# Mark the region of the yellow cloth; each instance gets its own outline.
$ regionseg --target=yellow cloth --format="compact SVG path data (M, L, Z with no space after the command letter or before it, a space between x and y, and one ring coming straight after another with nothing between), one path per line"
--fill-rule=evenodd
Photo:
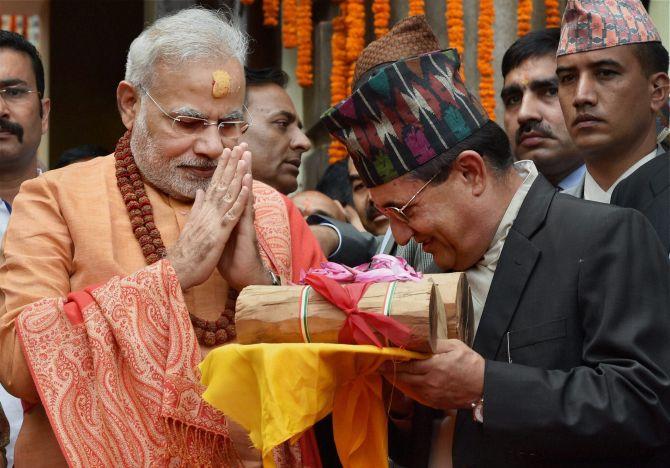
M213 350L200 365L203 384L208 387L202 398L249 431L252 444L263 453L264 466L272 466L271 448L302 433L332 411L335 442L343 468L383 467L388 465L386 409L381 395L381 376L375 372L382 363L388 360L402 361L427 357L418 353L392 348L377 348L373 346L314 343L312 344L291 343L285 344L228 345Z

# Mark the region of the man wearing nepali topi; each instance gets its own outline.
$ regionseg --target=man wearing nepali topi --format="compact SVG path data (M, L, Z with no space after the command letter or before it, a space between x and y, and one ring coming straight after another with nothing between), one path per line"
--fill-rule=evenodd
M368 45L357 61L352 94L322 115L322 122L346 147L375 204L389 217L394 239L402 246L414 238L444 271L464 271L472 292L475 336L471 347L458 340L440 340L435 354L426 359L384 364L384 377L406 395L429 407L455 414L455 418L417 421L410 408L393 415L394 424L404 435L390 446L392 458L404 466L461 467L575 466L667 466L670 443L670 355L666 350L670 329L670 267L662 245L648 220L635 210L584 201L556 191L530 160L514 162L503 130L491 119L461 79L459 56L454 49L416 52L413 56L392 57L397 45L407 40L398 23L388 34ZM414 463L429 449L412 450L417 433L432 446L427 464Z

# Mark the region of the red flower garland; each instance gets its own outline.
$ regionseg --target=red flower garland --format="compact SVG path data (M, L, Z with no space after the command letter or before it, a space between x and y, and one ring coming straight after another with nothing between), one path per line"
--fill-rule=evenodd
M528 33L531 29L531 23L533 8L533 4L532 0L518 0L517 17L518 25L517 36L521 37Z
M478 21L479 38L478 43L478 69L480 73L480 84L479 88L481 103L488 113L490 119L495 120L495 108L496 104L494 86L494 70L492 65L494 46L494 34L493 27L495 19L494 0L480 0L480 9Z
M312 53L313 49L312 38L312 32L313 28L312 21L312 0L299 0L297 8L297 34L298 44L297 59L296 76L298 84L303 87L307 87L313 85L313 74Z

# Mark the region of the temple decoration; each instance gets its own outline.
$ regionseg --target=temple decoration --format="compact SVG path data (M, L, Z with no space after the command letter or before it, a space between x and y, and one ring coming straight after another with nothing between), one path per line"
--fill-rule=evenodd
M424 0L409 0L409 9L408 16L425 15L425 4Z
M518 26L517 33L518 36L521 37L530 32L531 28L531 22L533 10L533 0L518 0L517 15Z
M461 60L461 76L465 82L464 67L464 62L465 32L462 0L447 0L445 16L447 28L449 47L454 48L458 51L459 56Z
M340 4L340 14L333 19L332 23L333 31L331 39L331 52L332 56L331 79L331 105L334 105L347 97L348 93L348 77L349 65L347 60L346 45L347 34L346 19L346 1ZM346 147L336 139L331 139L331 143L328 152L330 165L346 158L347 154Z
M297 0L282 0L282 25L281 27L283 47L288 48L294 48L298 45L297 22Z
M493 27L495 19L494 0L481 0L478 21L478 30L479 32L477 50L478 57L477 62L477 66L480 73L480 80L479 93L481 102L492 120L495 120L495 108L496 104L494 86L493 52L495 47L494 40L494 34Z
M298 84L303 87L311 86L313 82L313 75L312 52L313 48L312 37L313 24L312 23L312 0L299 0L297 8L297 36L298 42L296 76Z
M384 35L389 31L390 11L390 0L373 0L372 9L374 19L373 21L375 37L378 38Z
M356 60L365 47L365 4L364 0L347 0L346 15L345 21L347 29L346 50L349 67L348 82L350 88L352 84L351 81L353 77Z
M263 16L263 26L278 26L279 4L279 0L263 0L262 4Z
M560 27L561 23L561 18L559 4L559 0L545 0L546 22L546 27Z

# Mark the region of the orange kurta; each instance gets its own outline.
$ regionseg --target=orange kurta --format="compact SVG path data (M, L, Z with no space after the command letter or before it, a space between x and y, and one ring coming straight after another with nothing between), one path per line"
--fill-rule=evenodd
M9 392L29 403L40 403L16 335L14 321L25 305L46 297L64 297L70 292L107 281L114 276L126 276L144 267L146 262L131 228L126 209L116 183L114 157L107 156L46 173L39 177L24 183L13 207L13 212L4 242L4 260L0 268L0 381ZM279 222L275 231L258 240L272 252L273 267L285 276L297 279L301 268L308 268L324 260L319 247L297 209L284 197L285 213L264 213L262 207L256 211L256 219L280 215L286 217L291 232L283 232ZM55 466L64 462L42 408L38 405L25 415L23 427L16 446L17 466ZM170 198L147 186L147 193L153 206L155 222L167 247L174 245L188 217L190 206ZM188 310L205 319L216 319L225 306L228 287L217 270L206 282L185 292L184 297ZM267 186L255 182L254 194L268 193ZM241 455L260 461L258 454L244 453L245 442L241 440Z

